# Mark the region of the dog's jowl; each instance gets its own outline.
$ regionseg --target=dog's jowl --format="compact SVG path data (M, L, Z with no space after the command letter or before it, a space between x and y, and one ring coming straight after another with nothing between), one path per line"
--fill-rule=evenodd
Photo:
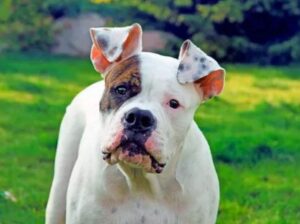
M46 219L47 224L65 223L70 224L91 224L95 223L110 224L138 224L142 223L171 224L212 224L216 222L219 200L219 185L208 143L193 119L196 109L202 102L220 94L223 90L225 71L218 63L188 40L184 42L180 50L178 59L142 51L142 29L137 23L131 26L114 28L91 28L92 45L91 52L91 60L95 69L103 76L103 80L93 84L77 95L68 107L61 125L55 163L55 171L47 208Z

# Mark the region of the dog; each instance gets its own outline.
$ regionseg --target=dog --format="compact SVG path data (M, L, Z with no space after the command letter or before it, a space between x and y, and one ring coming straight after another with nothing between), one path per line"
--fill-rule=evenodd
M90 32L93 43L91 50L91 60L96 71L103 74L104 81L100 81L91 85L76 96L68 107L61 124L55 162L54 176L46 211L46 224L92 224L96 223L107 224L167 224L211 224L216 222L219 200L219 184L208 143L192 118L199 104L221 93L224 86L225 70L212 58L197 47L189 40L184 41L181 47L178 59L142 51L142 28L138 23L127 27L91 28Z

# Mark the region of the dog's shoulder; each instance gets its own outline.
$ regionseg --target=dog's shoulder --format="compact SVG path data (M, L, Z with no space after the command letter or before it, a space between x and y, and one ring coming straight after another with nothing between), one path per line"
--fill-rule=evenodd
M103 93L104 87L104 81L100 81L93 84L92 84L84 89L76 95L68 106L67 106L65 115L68 119L66 120L71 120L77 123L78 125L81 124L81 126L85 126L87 119L93 118L97 117L97 116L99 112L99 102Z
M69 105L67 110L78 110L83 112L87 112L95 109L95 105L97 110L99 107L99 100L100 100L104 90L104 83L103 81L99 81L97 82L92 84L84 89L75 96Z

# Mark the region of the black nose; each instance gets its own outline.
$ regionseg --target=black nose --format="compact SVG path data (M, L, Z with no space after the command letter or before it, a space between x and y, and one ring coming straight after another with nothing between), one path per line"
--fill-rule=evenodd
M123 124L125 128L126 129L134 131L142 131L142 132L150 130L155 128L156 124L156 121L154 117L150 111L146 110L142 110L137 108L133 108L125 114L123 121Z

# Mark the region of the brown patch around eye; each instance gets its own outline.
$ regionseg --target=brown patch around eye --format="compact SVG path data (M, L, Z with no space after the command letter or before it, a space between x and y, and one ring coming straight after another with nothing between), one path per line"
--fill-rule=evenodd
M100 111L107 111L119 108L125 101L141 92L141 83L140 70L139 66L140 64L138 56L133 56L115 65L108 73L105 78L105 88L104 93L100 102ZM119 85L126 89L126 94L118 94L118 90L117 92L116 89Z

